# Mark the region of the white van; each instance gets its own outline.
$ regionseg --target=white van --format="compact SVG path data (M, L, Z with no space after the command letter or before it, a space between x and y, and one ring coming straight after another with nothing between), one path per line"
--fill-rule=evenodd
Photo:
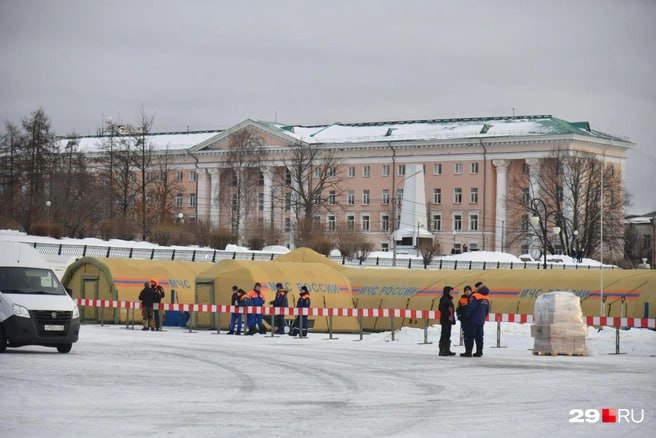
M7 347L18 347L28 345L36 345L54 347L61 353L68 353L78 339L80 327L80 317L78 308L75 302L49 267L43 256L27 244L15 242L0 242L0 353L5 352Z

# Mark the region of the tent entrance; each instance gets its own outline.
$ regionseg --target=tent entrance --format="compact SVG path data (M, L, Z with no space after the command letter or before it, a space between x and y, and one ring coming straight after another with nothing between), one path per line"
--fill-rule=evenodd
M82 298L87 299L98 299L99 289L99 280L98 276L82 276L82 284L81 286ZM98 316L98 308L95 306L85 306L83 311L81 315L83 321L93 321L97 320Z
M214 284L213 280L208 282L196 282L196 304L206 304L210 305L215 304L214 289ZM202 312L198 312L195 326L198 328L215 329L217 328L216 318L214 313Z

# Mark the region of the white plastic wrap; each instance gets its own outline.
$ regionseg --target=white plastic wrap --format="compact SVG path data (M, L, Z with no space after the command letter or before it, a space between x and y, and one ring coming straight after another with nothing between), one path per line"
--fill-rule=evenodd
M531 334L535 339L533 353L538 354L542 353L549 354L587 355L585 340L587 333L587 327L584 322L579 298L570 292L556 291L540 295L536 301L534 311L534 323L531 327Z

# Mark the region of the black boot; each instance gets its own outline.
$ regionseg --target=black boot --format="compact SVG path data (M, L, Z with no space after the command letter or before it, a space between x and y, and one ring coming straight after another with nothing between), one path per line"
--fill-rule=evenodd
M446 341L444 347L445 351L447 356L452 356L456 355L456 353L451 351L450 348L450 341Z
M476 343L476 351L473 355L473 357L479 357L483 356L483 340L478 340L477 338Z
M465 352L460 354L461 357L472 357L472 352L474 341L472 340L466 340L464 341L465 345Z
M266 334L267 332L266 328L262 325L263 326L259 326L259 333L262 334Z
M438 356L448 356L448 354L445 349L445 343L443 342L439 342L439 352Z
M231 330L227 332L228 335L232 335L235 333L233 332L235 331Z
M246 334L250 336L254 335L256 332L256 328L253 326L248 328L248 332Z

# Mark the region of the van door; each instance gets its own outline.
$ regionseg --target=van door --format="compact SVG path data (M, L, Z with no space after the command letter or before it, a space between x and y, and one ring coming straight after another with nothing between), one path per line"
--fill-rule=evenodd
M198 304L215 304L214 293L214 282L203 282L201 283L196 283L196 298L195 302ZM215 315L214 313L202 312L197 313L197 323L194 325L199 328L209 328L216 329Z

